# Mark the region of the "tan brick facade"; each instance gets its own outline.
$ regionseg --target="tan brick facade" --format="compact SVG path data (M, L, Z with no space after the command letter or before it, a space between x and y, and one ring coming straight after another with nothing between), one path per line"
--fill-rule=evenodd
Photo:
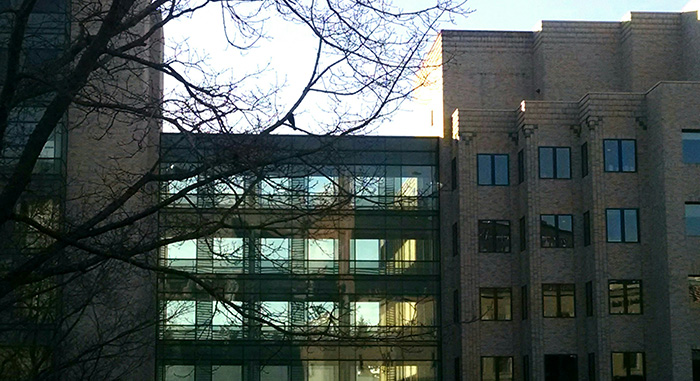
M443 380L481 380L483 357L512 357L514 380L567 380L545 365L545 355L571 355L580 380L611 380L623 362L613 362L613 353L643 353L643 372L648 380L692 380L692 351L700 348L700 310L690 309L687 276L700 274L700 238L685 236L684 203L700 201L700 165L683 163L681 133L684 129L700 129L700 82L700 48L700 25L696 13L633 13L630 22L543 22L539 32L443 31L434 44L427 67L442 64L429 75L431 85L421 94L428 111L441 116L444 139L441 148L442 313L443 321ZM575 318L543 317L543 285L575 284ZM541 248L541 215L572 215L574 247ZM479 252L479 220L510 220L510 253ZM509 159L509 186L478 186L477 154L507 154ZM512 312L509 321L485 321L480 306L480 288L511 288ZM570 147L570 179L539 178L539 147ZM641 313L611 314L610 282L641 281ZM605 166L604 142L634 141L636 161L633 171L607 172ZM631 217L637 210L639 242L607 242L607 209ZM584 212L590 215L590 245L584 245ZM452 228L458 226L459 256L453 256ZM526 222L525 250L520 251L520 218ZM519 183L518 152L524 152L523 181ZM587 145L587 175L583 177L582 144ZM592 304L587 308L587 285L589 281ZM457 175L451 175L452 159L456 159ZM523 299L527 304L528 315L523 319ZM459 323L454 322L454 309L458 307ZM452 302L455 290L458 294L458 306ZM631 377L639 368L627 370Z

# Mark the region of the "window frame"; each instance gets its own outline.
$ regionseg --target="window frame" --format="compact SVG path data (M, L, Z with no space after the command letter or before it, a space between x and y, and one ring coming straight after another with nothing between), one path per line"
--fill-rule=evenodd
M575 283L547 283L542 285L542 300L543 318L576 318L576 299L575 294L576 292ZM556 303L556 315L547 315L546 306L544 301L545 299L545 286L553 286L557 288L555 289L556 293L555 297ZM573 309L570 316L563 316L562 305L562 288L565 286L571 286L572 296L572 303Z
M510 287L481 287L479 290L479 297L480 319L482 321L512 321L513 313L512 290ZM501 296L507 296L509 307L507 317L503 318L499 318L499 305L498 301ZM484 303L482 298L491 296L493 301L493 308L490 313L491 317L487 318L488 311L483 310ZM490 293L490 295L483 295Z
M454 222L452 226L452 256L457 258L460 254L460 239L459 235L460 231L458 222Z
M512 236L510 220L505 220L485 219L483 220L478 220L477 228L478 230L478 249L480 253L510 253L512 244ZM507 226L508 234L507 246L504 251L499 251L498 239L498 235L495 234L499 223L503 224ZM482 224L488 226L484 226L485 231L490 232L492 237L483 245L482 244ZM485 244L490 244L492 250L488 250L490 247L486 247L484 251L481 246L489 246Z
M642 364L642 379L646 381L646 359L645 352L618 351L611 351L611 379L623 381L631 381L635 379L631 378L632 375L630 373L631 369L629 365L631 361L629 359L632 354L636 355L641 354ZM614 366L615 358L615 354L622 354L623 362L622 366L626 371L626 375L621 379L614 375L615 368Z
M636 139L603 139L603 162L604 172L611 173L636 173L638 164L637 161L637 148ZM624 170L623 164L625 161L623 157L624 151L622 147L624 142L630 142L630 140L633 144L634 150L634 155L633 159L634 165L634 170ZM607 166L607 156L606 143L608 142L616 142L617 160L617 169L608 170Z
M524 149L520 149L522 150L519 150L517 155L518 173L518 184L524 183L525 179L525 160Z
M683 129L681 132L681 148L682 162L685 164L700 164L700 160L696 161L686 161L687 156L686 149L685 141L686 139L684 139L685 134L693 134L697 135L698 138L700 138L700 129ZM700 153L698 153L698 156L700 156Z
M510 186L509 155L510 154L489 153L478 153L477 156L477 186ZM502 157L504 156L506 160L506 180L505 184L497 184L496 181L496 157ZM483 183L480 174L480 157L488 157L490 164L490 178L488 183Z
M583 246L586 247L591 245L591 233L592 229L591 228L590 211L587 211L583 213Z
M695 237L700 237L700 229L692 234L689 233L689 219L688 215L689 207L695 207L699 210L697 211L700 212L700 202L685 202L684 209L685 234L686 236Z
M574 220L572 214L540 214L540 240L541 248L558 248L571 249L575 247L574 233ZM554 227L555 231L555 242L554 246L545 246L544 243L542 231L542 219L546 216L553 216L555 219L555 223ZM562 239L559 234L560 218L568 216L571 220L571 246L562 246Z
M606 208L606 243L634 243L636 244L641 242L639 208ZM620 224L621 240L619 241L614 241L610 240L610 225L608 217L608 213L612 211L619 211ZM626 225L625 218L625 211L634 211L636 218L636 229L637 241L631 241L626 239L625 226Z
M608 299L609 315L643 315L644 310L643 291L643 283L641 279L608 279ZM615 284L622 285L622 292L623 312L613 312L612 307L612 297L611 293L612 291L611 286ZM639 284L639 312L630 312L630 302L628 294L628 289L630 285L634 285Z
M539 179L569 180L572 178L571 157L571 147L563 146L538 146L538 157ZM568 150L568 177L559 177L557 169L558 169L557 154L558 150ZM552 150L552 177L544 177L542 173L542 152L547 149Z
M504 359L508 361L509 358L510 370L510 380L514 379L514 356L481 356L480 361L480 380L485 380L484 373L484 359L494 359L494 375L487 379L493 380L500 381L500 376L501 372L500 365L500 361Z

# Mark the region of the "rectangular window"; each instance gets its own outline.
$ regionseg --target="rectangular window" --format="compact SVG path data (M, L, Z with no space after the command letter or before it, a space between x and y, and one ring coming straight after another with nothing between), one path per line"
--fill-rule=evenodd
M525 285L521 287L521 309L522 313L521 318L522 320L526 320L528 317L529 312L528 293L528 289L526 285Z
M700 163L700 130L682 130L682 139L683 161L685 163L697 164Z
M686 235L691 236L700 236L700 203L685 203L685 215Z
M688 275L689 290L689 294L690 306L693 308L700 308L700 275Z
M451 188L452 190L456 190L458 186L458 180L457 163L457 159L453 158L451 162Z
M454 380L456 381L460 381L462 380L461 369L461 361L459 357L455 357L454 360Z
M541 179L571 179L570 154L570 147L539 147L539 174Z
M636 140L630 139L606 139L603 141L605 168L605 172L636 172Z
M541 215L540 233L541 235L541 247L546 248L570 248L574 246L573 239L573 219L572 215Z
M583 234L584 246L589 246L591 243L591 228L590 213L591 212L587 211L583 214Z
M512 319L512 313L511 288L480 288L480 311L481 320L487 320L508 321Z
M479 252L492 252L507 253L511 251L510 242L510 221L504 220L478 220L479 238Z
M459 227L458 223L454 223L452 226L452 251L453 257L455 257L459 255L460 249L459 231Z
M596 379L595 358L595 353L588 353L588 359L587 363L588 371L588 380L591 381L595 381Z
M578 379L578 363L576 355L566 354L550 354L544 356L545 375L545 381L574 381Z
M592 281L588 281L585 285L586 307L586 316L592 316L594 315L594 311L593 294Z
M530 381L530 360L528 355L524 355L526 356L523 356L523 381Z
M581 147L581 157L582 173L582 177L584 177L588 175L588 169L589 165L588 160L588 150L587 143L583 143Z
M618 381L628 381L645 380L645 357L643 352L612 352L612 372L613 380Z
M494 356L492 357L481 357L481 381L513 381L513 357L507 356Z
M460 318L460 310L459 291L454 289L453 294L453 322L455 323L459 323L461 319Z
M575 284L542 284L543 302L543 311L544 317L563 318L571 318L575 317Z
M524 182L525 176L525 165L524 150L520 150L517 157L518 163L518 182L519 184L523 182Z
M477 154L478 172L478 185L486 185L490 186L509 185L508 154Z
M521 217L519 221L519 236L520 250L521 252L526 250L527 248L527 228L526 221L525 217Z
M192 365L165 365L164 368L164 381L195 381L195 367Z
M638 225L638 209L606 209L607 237L607 242L623 242L634 243L639 242Z
M641 280L609 280L609 304L610 314L642 314L642 305L643 301L642 296L642 287Z

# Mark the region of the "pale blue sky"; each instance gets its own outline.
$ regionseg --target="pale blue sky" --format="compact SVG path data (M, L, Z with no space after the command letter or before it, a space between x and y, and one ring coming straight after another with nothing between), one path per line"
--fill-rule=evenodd
M254 85L261 89L283 86L283 91L273 104L283 114L295 99L308 77L313 60L316 43L303 28L287 23L272 22L265 23L265 30L270 39L262 41L259 48L244 52L228 47L223 35L220 10L215 6L197 13L196 17L168 24L164 33L169 40L165 55L181 57L185 55L175 47L174 42L187 40L190 52L200 59L200 65L207 65L217 71L228 70L228 75L235 79L243 73L263 70L266 74L255 79ZM699 9L700 0L468 0L467 4L474 12L468 16L455 20L455 24L443 23L440 29L532 31L543 20L620 21L629 11L649 11L678 12L685 9ZM402 106L403 111L395 113L390 121L384 120L373 126L372 134L405 135L416 133L411 128L418 116L409 111L416 106L407 101ZM323 106L311 102L306 107L302 107L296 115L297 124L314 125L319 121L320 110ZM431 0L395 0L397 4L413 7L431 3ZM172 82L166 79L166 99L172 89ZM351 101L343 103L352 105Z

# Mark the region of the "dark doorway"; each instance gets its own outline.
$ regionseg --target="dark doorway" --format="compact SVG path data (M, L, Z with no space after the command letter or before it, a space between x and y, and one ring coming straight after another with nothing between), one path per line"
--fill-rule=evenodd
M577 355L545 355L545 381L576 381L578 376L578 370Z

